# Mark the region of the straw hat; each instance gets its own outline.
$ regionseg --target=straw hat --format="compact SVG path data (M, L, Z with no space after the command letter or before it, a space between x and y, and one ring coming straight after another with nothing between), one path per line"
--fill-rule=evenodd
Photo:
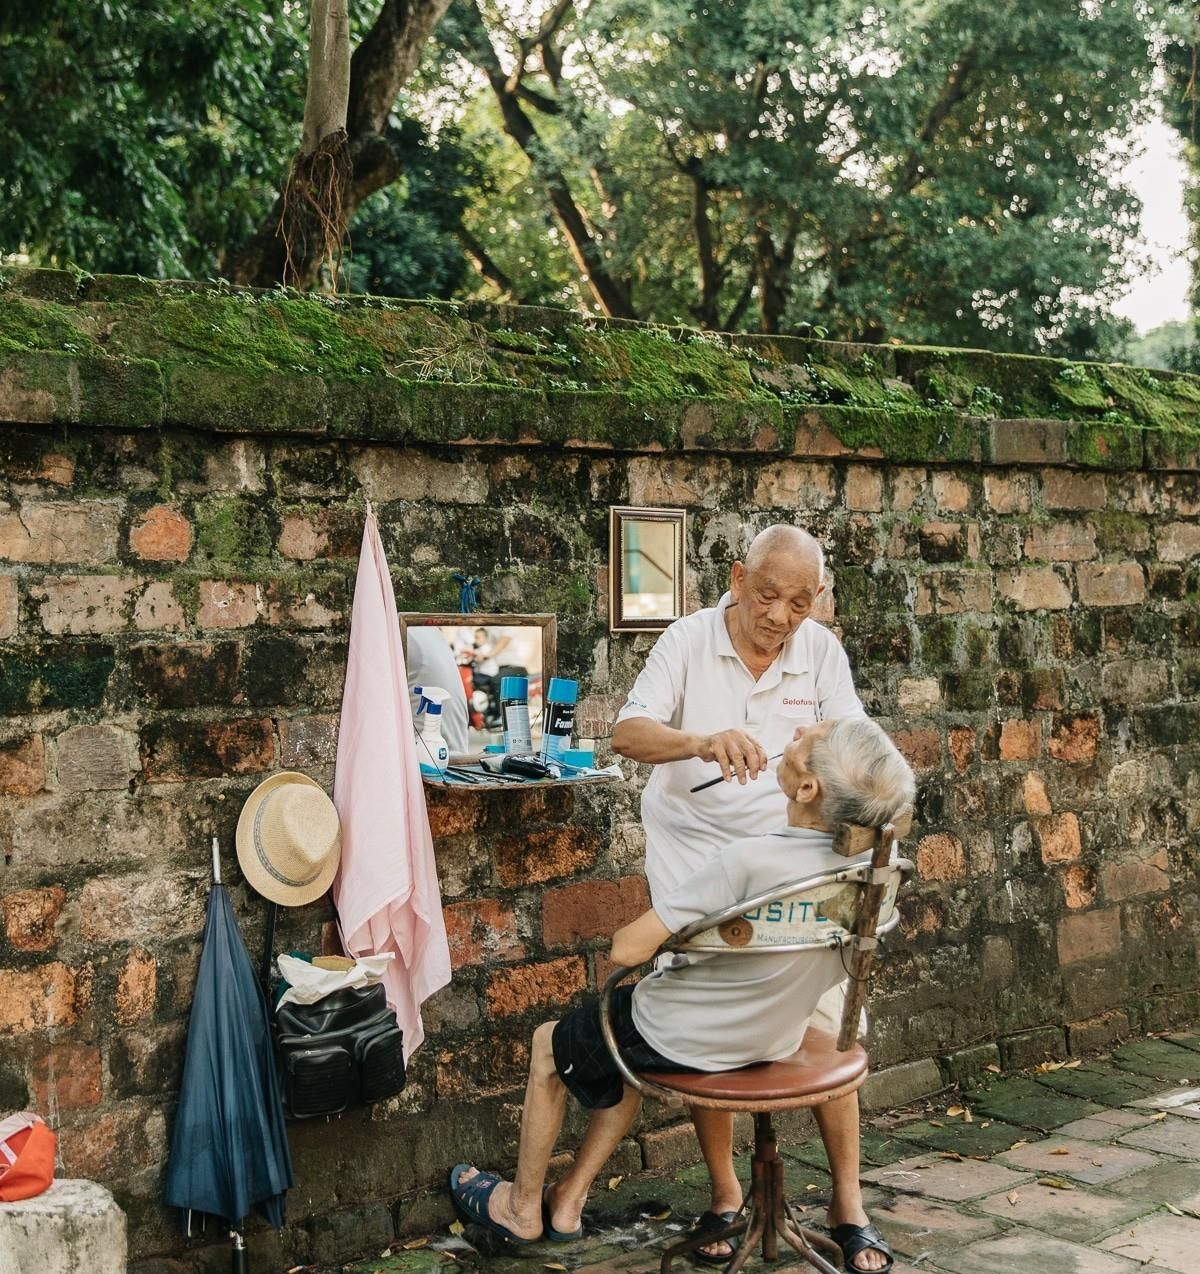
M330 886L339 866L341 846L338 815L333 802L317 783L302 773L284 771L269 776L249 796L240 814L236 834L237 855L242 872L249 885L270 901L289 906L304 905L320 897Z

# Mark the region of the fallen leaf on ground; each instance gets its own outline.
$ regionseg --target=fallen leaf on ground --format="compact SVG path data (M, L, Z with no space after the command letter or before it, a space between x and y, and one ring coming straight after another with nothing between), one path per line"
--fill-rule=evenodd
M970 1124L974 1122L973 1115L968 1107L964 1112L963 1118L965 1123Z
M1006 1196L1010 1205L1015 1206L1019 1199L1019 1192L1013 1191Z
M456 1236L461 1236L464 1232L464 1227L462 1223L456 1220L450 1224L448 1228L450 1233Z
M1165 1120L1167 1116L1167 1111L1161 1111L1151 1116L1150 1122L1155 1122Z
M947 1151L942 1153L941 1156L944 1159L949 1159L958 1162L963 1162L963 1156L957 1152L953 1151Z
M805 1185L805 1190L809 1192L816 1191L819 1187L815 1184L809 1183Z
M990 1127L990 1121L984 1121L980 1124L980 1128L983 1129Z
M948 1108L946 1112L947 1116L952 1117L959 1116L964 1113L964 1107L960 1106L953 1106Z
M1056 1189L1065 1190L1073 1190L1075 1187L1064 1179L1060 1177L1046 1177L1038 1179L1038 1184Z
M615 1189L619 1186L623 1179L623 1176L619 1175L608 1178L607 1187L610 1191Z
M1172 1204L1164 1202L1161 1206L1174 1216L1181 1216L1185 1215L1183 1211Z
M995 1063L990 1063L985 1066L985 1068L988 1072L995 1073L1001 1073L1001 1067Z
M1065 1062L1064 1069L1074 1069L1080 1067L1082 1063L1081 1059L1076 1059L1066 1063Z
M428 1244L429 1240L428 1236L423 1236L402 1244L403 1250L413 1250L423 1248Z
M657 1221L666 1220L671 1216L671 1212L669 1208L661 1213L653 1214L649 1218Z
M1070 1154L1070 1149L1063 1147L1059 1147L1048 1151L1052 1155L1064 1156Z
M942 1122L934 1120L930 1121L930 1126L941 1128L945 1125Z
M559 1272L563 1272L567 1271L567 1267L560 1263L544 1263L543 1268L547 1270Z

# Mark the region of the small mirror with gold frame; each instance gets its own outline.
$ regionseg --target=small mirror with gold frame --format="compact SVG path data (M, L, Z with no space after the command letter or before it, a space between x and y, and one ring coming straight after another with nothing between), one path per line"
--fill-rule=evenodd
M676 509L620 507L610 508L610 631L615 632L660 631L683 615L685 571L685 511Z
M476 612L469 614L443 613L399 613L410 691L414 684L438 685L452 696L443 707L442 733L452 754L480 752L485 745L502 743L503 728L500 709L500 686L502 677L519 676L528 678L529 718L535 748L540 741L543 710L543 689L556 673L557 617L547 614L505 614Z

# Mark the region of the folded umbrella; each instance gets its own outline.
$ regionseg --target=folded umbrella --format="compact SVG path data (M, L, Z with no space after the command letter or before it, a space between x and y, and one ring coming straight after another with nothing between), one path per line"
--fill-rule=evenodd
M190 1234L193 1212L222 1218L234 1231L253 1209L277 1228L283 1223L285 1192L294 1183L265 1000L220 876L217 843L213 840L213 883L209 896L202 951L188 1030L185 1063L164 1192L166 1204L181 1209L184 1228Z

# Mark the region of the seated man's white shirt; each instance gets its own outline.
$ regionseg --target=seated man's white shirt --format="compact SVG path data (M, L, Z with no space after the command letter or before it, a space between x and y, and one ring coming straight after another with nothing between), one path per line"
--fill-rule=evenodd
M644 717L690 733L708 735L734 727L757 738L770 758L783 751L798 726L836 717L865 715L854 689L847 656L836 636L813 619L804 620L772 664L756 682L737 654L725 624L723 611L733 600L727 592L716 605L674 622L658 639L616 720ZM657 764L641 798L641 812L647 840L646 871L653 902L691 878L720 850L739 837L767 834L786 825L786 799L775 778L776 761L754 781L720 783L695 795L688 789L717 776L717 765L693 759Z
M643 1039L664 1056L699 1070L714 1071L783 1058L795 1053L823 995L837 987L845 977L841 951L820 948L804 953L780 953L767 950L733 954L690 953L685 961L655 970L634 988L632 1018ZM841 870L866 858L849 859L833 852L831 835L810 829L789 827L774 834L738 840L714 857L689 880L654 901L654 911L672 933L709 914L800 879Z

